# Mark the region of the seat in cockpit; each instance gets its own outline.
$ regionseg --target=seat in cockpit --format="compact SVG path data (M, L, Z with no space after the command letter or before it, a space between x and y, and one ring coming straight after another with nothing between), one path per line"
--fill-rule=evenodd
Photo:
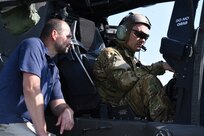
M76 26L72 27L73 36L75 41L76 41L74 46L75 47L70 49L68 53L58 56L57 63L58 68L59 68L62 87L62 90L64 94L65 98L67 102L72 107L76 114L81 112L95 110L100 102L100 98L96 89L94 82L94 77L92 71L93 65L96 58L101 50L101 49L105 48L105 45L99 31L96 27L94 22L83 18L79 18Z

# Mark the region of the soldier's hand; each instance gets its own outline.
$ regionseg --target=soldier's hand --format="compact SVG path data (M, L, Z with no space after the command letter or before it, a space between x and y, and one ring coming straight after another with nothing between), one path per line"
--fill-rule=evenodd
M175 72L174 69L172 69L170 65L166 62L163 62L162 64L164 69L172 72Z

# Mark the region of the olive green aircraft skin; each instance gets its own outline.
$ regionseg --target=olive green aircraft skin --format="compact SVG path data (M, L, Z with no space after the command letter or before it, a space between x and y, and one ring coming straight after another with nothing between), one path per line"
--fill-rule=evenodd
M34 36L38 37L44 24L48 18L55 17L66 20L70 25L74 33L74 43L75 49L71 51L74 58L72 61L61 61L58 63L59 69L62 73L62 89L66 99L75 111L75 125L73 130L64 132L63 136L113 136L187 136L195 135L200 136L204 136L204 82L203 78L204 40L204 5L202 8L202 12L200 16L200 24L198 30L192 27L189 31L184 28L177 30L172 28L172 22L180 16L188 16L185 10L194 13L195 4L190 0L183 1L181 0L176 0L176 5L172 14L175 18L172 17L167 36L161 39L161 46L160 51L165 59L171 66L175 68L178 76L177 80L171 81L176 88L178 97L177 102L177 106L176 121L164 123L150 121L134 116L128 107L119 107L115 109L110 109L109 105L101 104L96 90L94 84L94 79L90 69L91 64L88 63L94 61L94 57L86 52L91 51L86 48L91 43L92 51L109 46L109 41L114 38L115 33L110 33L107 29L116 30L116 26L108 26L107 17L121 12L140 7L152 5L163 2L168 2L172 0L83 0L30 0L30 2L35 4L36 9L41 19L26 32L18 34L13 34L8 31L0 17L0 70L3 66L11 53L22 40L28 37ZM56 118L50 113L48 108L46 112L46 119L49 131L59 135L59 128L55 126ZM0 0L0 11L2 12L13 6L18 6L28 3L17 0ZM93 39L89 38L85 35L81 34L81 31L89 31L90 35ZM68 86L69 82L72 82L74 90L77 92L72 92ZM85 59L80 60L79 54L85 56ZM187 34L190 38L187 40L184 38ZM176 45L171 49L168 45ZM186 4L186 8L179 8ZM83 88L83 93L81 92L79 87ZM83 102L79 99L86 98ZM192 22L194 17L196 15L192 15ZM80 49L79 53L76 49ZM182 15L183 11L186 14Z

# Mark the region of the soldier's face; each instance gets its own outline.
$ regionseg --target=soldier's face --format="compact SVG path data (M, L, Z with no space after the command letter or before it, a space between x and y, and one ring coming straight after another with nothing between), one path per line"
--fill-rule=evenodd
M130 35L126 45L125 44L126 48L128 48L130 51L135 52L140 51L142 46L144 45L146 41L149 36L149 28L143 24L136 24L132 29L130 33Z

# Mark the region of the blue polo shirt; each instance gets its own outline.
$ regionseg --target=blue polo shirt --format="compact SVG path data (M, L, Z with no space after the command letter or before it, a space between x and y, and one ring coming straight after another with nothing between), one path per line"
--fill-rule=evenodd
M41 78L41 90L44 97L44 107L46 108L50 100L58 99L63 98L60 81L59 80L59 73L57 68L54 62L47 54L47 49L39 38L30 38L25 40L18 46L17 46L15 50L11 55L5 65L0 74L0 124L9 123L19 123L27 121L31 121L31 118L26 107L23 92L23 88L22 83L23 79L22 76L22 72L26 72L34 74Z

